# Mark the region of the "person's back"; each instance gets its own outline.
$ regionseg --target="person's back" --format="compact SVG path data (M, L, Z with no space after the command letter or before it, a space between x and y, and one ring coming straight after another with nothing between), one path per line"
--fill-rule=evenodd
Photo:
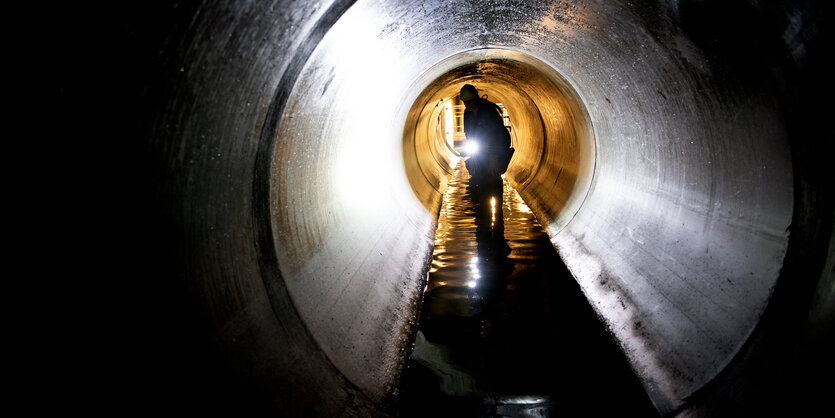
M464 114L464 129L468 144L470 141L477 142L479 151L471 155L466 165L471 175L471 180L477 185L487 183L500 183L500 176L506 168L506 155L511 144L510 135L504 123L500 108L485 98L479 97L476 88L468 84L462 87L460 96L466 107Z
M483 147L493 149L506 148L510 147L510 140L508 132L504 124L500 108L495 104L484 98L479 97L475 99L478 103L476 112L468 110L464 111L464 129L468 139L472 136Z

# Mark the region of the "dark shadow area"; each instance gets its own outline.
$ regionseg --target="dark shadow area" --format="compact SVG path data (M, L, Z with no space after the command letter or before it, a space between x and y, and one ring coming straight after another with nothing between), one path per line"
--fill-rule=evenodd
M713 59L725 63L729 74L735 74L740 83L751 83L751 74L760 74L766 87L774 91L790 142L793 164L794 206L789 245L774 293L754 333L731 363L714 379L690 397L689 402L681 407L702 415L771 416L815 416L830 408L828 399L834 388L831 376L835 368L831 353L835 347L835 330L830 326L833 316L830 293L820 291L832 283L831 264L827 267L827 259L831 257L831 233L833 225L832 163L832 131L828 123L832 86L827 57L832 46L831 3L820 1L798 1L774 2L752 5L742 1L726 2L689 0L681 4L682 29Z

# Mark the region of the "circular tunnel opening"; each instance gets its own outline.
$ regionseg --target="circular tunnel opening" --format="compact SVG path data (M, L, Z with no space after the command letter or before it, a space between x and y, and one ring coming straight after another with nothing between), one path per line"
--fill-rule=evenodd
M390 324L411 323L431 259L432 237L442 196L458 157L438 125L444 104L457 97L461 85L468 82L508 110L515 153L505 176L552 236L565 227L579 210L591 186L596 164L596 141L590 117L582 96L569 80L550 64L528 53L504 48L478 48L448 55L411 78L386 66L395 61L386 49L347 52L339 46L345 42L363 43L365 34L362 22L347 21L345 26L334 26L302 67L281 114L270 159L270 224L277 262L289 298L314 340L337 369L374 400L383 399L406 350L391 349L410 346L409 333L390 333ZM392 278L405 281L403 285L391 286ZM396 235L397 241L377 239Z
M457 53L435 64L425 71L415 83L417 87L424 86L406 114L403 132L403 161L409 182L414 193L428 210L437 210L437 195L442 193L459 157L454 148L449 146L449 139L439 125L444 119L441 115L450 102L455 100L462 85L468 83L478 87L479 94L507 109L513 145L516 151L505 176L522 196L531 197L532 208L553 234L562 229L579 209L592 183L595 164L595 144L594 131L582 97L565 76L548 64L526 53L501 48L485 48Z
M286 295L276 290L269 296L275 310L292 312L335 370L376 403L387 397L410 344L409 334L426 276L441 199L457 156L438 127L439 113L466 82L508 108L516 152L505 176L539 220L595 310L612 331L659 409L669 411L720 371L748 337L767 301L784 256L787 221L790 217L791 176L784 131L770 96L758 94L759 89L725 91L738 80L726 75L712 80L691 64L698 58L684 38L684 56L651 39L637 26L625 26L617 42L581 31L569 42L552 42L565 36L546 20L506 29L532 27L537 35L522 42L503 36L486 39L447 35L456 42L427 43L411 34L411 26L385 27L389 14L358 3L295 57L292 76L283 77L273 105L275 126L264 131L258 161L269 161L255 191L269 190L269 203L257 210L271 241L263 270L278 271L263 278L268 289L286 287Z

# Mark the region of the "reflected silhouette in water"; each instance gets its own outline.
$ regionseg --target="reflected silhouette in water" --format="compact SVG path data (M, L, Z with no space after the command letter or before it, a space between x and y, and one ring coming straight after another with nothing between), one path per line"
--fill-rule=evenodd
M539 223L514 189L503 179L471 186L464 162L459 162L443 200L436 233L435 246L414 349L401 380L396 415L401 416L545 416L556 413L658 416L645 393L562 262Z
M502 300L506 295L506 278L510 276L514 270L514 265L508 257L512 251L504 235L503 186L501 177L497 177L494 181L488 182L480 186L469 183L467 189L473 205L477 254L474 263L479 272L479 280L474 282L471 286L470 297L473 301L471 313L478 316L484 308L489 310L489 303L494 300Z

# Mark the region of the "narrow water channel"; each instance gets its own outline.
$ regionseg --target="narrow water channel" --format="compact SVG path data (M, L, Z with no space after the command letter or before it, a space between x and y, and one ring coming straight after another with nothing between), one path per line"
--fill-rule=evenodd
M435 239L435 247L414 350L402 377L399 392L398 415L403 417L472 416L613 416L652 417L658 414L622 354L599 321L533 214L512 187L504 180L502 196L484 198L468 184L469 174L461 160L444 196Z

